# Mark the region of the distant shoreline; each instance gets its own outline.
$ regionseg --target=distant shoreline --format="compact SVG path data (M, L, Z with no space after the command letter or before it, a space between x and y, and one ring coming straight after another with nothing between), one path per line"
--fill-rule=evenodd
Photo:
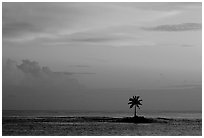
M133 115L132 112L118 111L117 112L113 111L109 112L110 111L87 111L69 110L2 110L2 116L5 117L31 117L29 118L38 117L110 117L115 118L130 117ZM147 118L154 118L152 119L161 118L180 119L202 119L202 112L186 112L188 111L182 112L172 112L168 111L164 112L160 111L160 112L155 111L151 111L147 112L148 111L143 111L140 113L138 113L138 116L144 116Z
M189 119L181 118L177 119L173 118L167 118L159 117L155 118L145 117L136 117L138 118L130 117L110 117L100 116L102 117L96 116L75 116L77 117L71 116L61 116L57 117L43 116L34 117L12 116L4 117L6 116L2 117L2 123L14 122L18 123L33 122L101 122L126 123L167 123L170 121L193 121L198 120L196 121L200 121L203 119Z

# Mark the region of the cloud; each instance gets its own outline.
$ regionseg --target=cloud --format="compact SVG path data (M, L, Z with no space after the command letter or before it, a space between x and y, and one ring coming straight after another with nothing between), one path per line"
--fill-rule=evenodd
M19 68L18 70L17 63L17 62L13 60L7 59L3 59L2 62L2 84L8 85L12 84L10 85L20 85L21 81L23 81L23 80L25 76L25 75Z
M90 68L90 66L88 65L70 65L70 67L83 68Z
M89 72L56 72L54 73L59 74L72 75L90 75L95 74L97 73Z
M11 22L7 23L4 23L2 27L2 33L4 36L8 36L10 35L14 36L17 35L21 35L23 33L27 33L39 31L36 27L31 24L26 22Z
M73 5L75 4L69 3L71 4L53 3L3 3L2 10L2 22L3 34L3 38L7 38L14 39L21 38L25 40L26 38L31 37L36 38L41 37L41 34L49 34L56 33L64 27L70 28L71 25L72 27L72 23L76 21L74 16L73 15L73 14L77 15L78 8Z
M18 86L29 87L30 89L38 87L49 88L55 87L55 89L60 89L73 90L80 88L81 86L76 79L72 77L72 73L71 73L64 75L64 73L58 74L52 71L47 67L41 67L38 62L34 61L26 60L22 60L22 63L18 65L17 62L9 59L8 59L3 62L3 85L8 86L14 86L12 85Z
M110 38L106 37L88 37L86 38L75 38L71 39L71 41L78 42L88 42L92 43L105 42L115 40L113 38L109 37Z
M22 41L38 38L46 36L55 36L63 34L71 34L77 32L81 32L85 30L89 30L105 28L113 26L117 26L134 24L138 25L145 22L150 22L167 16L171 16L178 12L172 11L162 11L164 12L156 11L150 11L139 8L137 8L143 5L148 7L152 7L152 3L143 3L142 5L137 3L135 7L127 6L123 3L85 3L3 3L2 10L2 17L3 39L7 39L12 40L19 39ZM98 42L107 41L114 39L114 38L108 36L94 37L94 39L85 36L80 38L73 38L72 41L94 42Z
M44 73L49 73L51 72L49 68L47 67L43 67L41 68L39 64L38 63L38 62L27 60L22 60L22 64L16 66L20 69L20 70L27 74L30 74L34 76L43 74Z
M127 34L123 33L124 34L120 33L116 33L118 32L114 30L111 30L112 28L104 28L102 29L96 30L92 30L88 31L75 33L68 36L68 37L70 41L71 42L88 43L109 43L120 40L121 41L123 41L128 40L132 38L132 36L128 36ZM111 29L109 30L107 29Z
M171 85L166 87L166 88L173 89L191 89L198 88L202 88L202 84L184 84L182 85Z
M185 42L176 39L184 36L178 36L169 33L168 40L167 40L165 35L153 35L149 32L172 32L189 31L185 34L186 38L192 35L190 31L196 31L201 30L202 26L200 23L200 3L5 3L3 5L2 21L3 35L2 39L4 48L13 46L18 47L28 47L55 46L86 47L84 46L91 47L95 46L104 47L123 47L128 46L132 47L141 46L156 46L162 43L178 42L180 45ZM196 37L186 40L191 43L200 37ZM156 24L159 26L148 27L149 24ZM182 23L184 24L171 24L174 22ZM160 21L165 25L158 25ZM192 20L196 23L191 23Z
M181 23L183 24L179 24L165 25L161 25L154 27L142 27L141 29L148 31L159 31L174 32L189 31L197 31L202 30L202 24L200 23Z
M22 63L19 63L13 60L7 59L3 59L2 70L2 90L3 108L6 109L53 109L68 108L70 103L73 102L72 98L77 96L85 87L79 83L78 80L73 77L72 73L66 73L68 74L60 73L56 73L49 69L49 67L41 67L38 62L34 61L26 60L22 60Z
M183 47L187 47L185 48L195 47L196 45L183 44L183 45L180 46Z
M202 3L200 2L149 2L147 3L141 2L139 3L126 3L123 5L128 6L134 8L139 8L145 10L151 10L162 11L166 11L183 10L196 8L202 8Z
M92 29L84 31L79 31L74 33L66 34L62 34L54 36L49 36L38 38L30 42L40 43L41 45L48 46L77 46L86 46L84 45L91 46L102 46L100 45L107 46L119 46L127 43L129 44L138 39L134 36L125 32L123 32L124 28L124 26L120 26L122 27L117 27L117 29L114 27L110 27L99 29ZM135 25L134 28L136 28Z

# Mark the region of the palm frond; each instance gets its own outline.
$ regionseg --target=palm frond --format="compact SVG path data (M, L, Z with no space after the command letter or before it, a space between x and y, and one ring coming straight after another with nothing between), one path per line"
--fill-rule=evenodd
M129 101L134 101L134 99L133 98L129 98Z
M142 105L143 104L139 102L138 105Z
M133 104L132 100L131 102L127 103L129 104Z
M131 108L135 105L133 104L131 104L130 107Z

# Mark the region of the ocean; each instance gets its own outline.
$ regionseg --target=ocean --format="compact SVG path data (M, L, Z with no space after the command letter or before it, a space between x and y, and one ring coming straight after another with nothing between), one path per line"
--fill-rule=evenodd
M119 136L123 135L128 136L141 135L154 136L158 135L163 136L179 136L177 135L191 136L195 135L200 136L202 135L202 112L187 111L183 112L173 111L143 111L138 113L139 116L143 116L146 118L161 118L168 121L165 123L144 123L136 124L132 123L116 122L105 121L105 120L115 118L131 117L133 114L132 112L120 111L70 111L60 110L56 111L52 110L47 111L43 110L34 110L36 111L28 110L2 110L2 135L19 136L32 136L36 135L47 136L67 136L65 135L74 136Z

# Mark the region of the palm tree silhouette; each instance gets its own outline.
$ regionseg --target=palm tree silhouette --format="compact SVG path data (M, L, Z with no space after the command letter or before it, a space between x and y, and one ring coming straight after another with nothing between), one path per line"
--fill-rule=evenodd
M130 102L127 104L130 104L130 108L132 108L134 105L135 107L134 117L138 116L136 114L136 108L137 106L140 110L140 107L138 106L143 105L141 103L142 99L141 101L140 96L132 96L134 97L130 98L129 99Z

